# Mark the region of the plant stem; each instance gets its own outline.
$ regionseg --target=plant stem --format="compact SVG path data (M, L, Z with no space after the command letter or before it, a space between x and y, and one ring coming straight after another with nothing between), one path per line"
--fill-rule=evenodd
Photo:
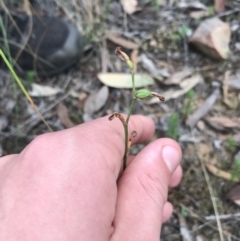
M123 165L123 169L124 171L127 165L127 161L128 151L129 148L128 147L128 140L129 142L128 138L129 134L128 136L128 125L130 117L132 113L133 108L136 101L136 99L133 94L133 96L132 101L130 106L126 121L124 125L125 139L125 149L124 158ZM134 77L133 79L133 84L134 82Z
M131 70L132 82L132 92L133 100L135 96L135 91L136 93L135 88L135 83L134 76L135 78L134 71L135 70Z
M10 72L15 80L26 97L27 99L30 103L41 119L48 128L49 130L53 132L53 131L39 111L37 107L34 103L32 99L22 83L20 79L14 70L12 66L6 57L1 48L0 51L0 58L1 56L4 62L7 66Z
M125 138L125 149L123 161L123 171L126 169L127 165L128 148L128 126L125 122L124 126Z
M126 125L128 125L129 120L132 113L133 108L136 101L136 99L137 98L133 97L129 110L126 121Z

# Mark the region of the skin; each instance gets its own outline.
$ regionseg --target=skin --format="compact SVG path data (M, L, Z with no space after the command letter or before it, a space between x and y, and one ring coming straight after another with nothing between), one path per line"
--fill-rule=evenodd
M176 186L180 181L182 174L182 170L179 164L181 159L181 149L175 141L165 138L156 140L147 145L137 156L130 156L126 170L121 174L122 159L124 152L124 133L120 121L116 119L110 122L106 116L93 121L67 130L41 135L31 142L20 154L3 157L0 161L0 241L6 241L41 241L69 241L73 240L90 241L96 240L101 241L147 241L159 241L161 226L170 216L172 212L172 206L167 200L168 188ZM146 142L151 138L154 132L154 123L149 118L141 116L131 116L128 129L137 131L137 137L133 139L133 144Z

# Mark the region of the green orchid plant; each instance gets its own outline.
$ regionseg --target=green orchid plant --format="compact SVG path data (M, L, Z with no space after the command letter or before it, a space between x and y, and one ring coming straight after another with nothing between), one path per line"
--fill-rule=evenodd
M125 150L123 160L123 170L125 170L127 165L127 159L129 151L133 138L137 135L137 131L132 131L132 132L129 136L128 124L135 104L137 99L143 100L148 98L154 96L158 97L160 101L164 102L165 100L164 96L161 95L155 92L152 92L147 89L141 89L136 91L135 87L134 74L134 65L127 54L121 50L121 47L117 47L115 51L115 55L116 54L124 61L125 61L129 68L131 72L132 82L132 99L126 119L119 113L118 112L114 112L109 118L110 121L114 119L115 117L119 119L123 125L125 137Z

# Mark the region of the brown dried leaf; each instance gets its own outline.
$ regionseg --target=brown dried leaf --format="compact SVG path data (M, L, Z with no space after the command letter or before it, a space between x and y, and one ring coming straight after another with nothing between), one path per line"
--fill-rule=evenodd
M227 117L206 117L205 119L210 125L219 130L222 130L226 128L240 128L240 118L231 118L231 119Z
M131 41L125 39L121 37L115 33L110 31L107 31L106 34L107 38L111 41L120 46L127 49L138 49L138 45L135 43Z
M175 73L171 75L168 79L164 81L164 84L169 85L176 85L180 83L181 81L187 77L188 77L193 73L193 69L189 68L186 68L181 71Z
M75 125L70 119L68 114L68 110L66 106L64 104L60 103L59 105L58 103L57 110L57 114L60 120L65 127L68 128L74 127Z
M213 165L217 163L217 160L215 154L214 156L214 151L213 146L208 144L202 143L198 143L197 145L196 143L197 150L197 154L200 160L204 161L202 162L207 162L213 164Z
M103 86L103 87L99 89L96 93L91 94L87 99L84 106L84 112L88 114L92 114L97 111L101 109L103 107L107 100L109 95L109 90L107 86Z
M186 124L191 127L194 127L196 123L208 113L213 107L218 97L220 92L219 89L215 89L212 94L211 94L197 111L196 111L187 119Z
M228 192L226 196L228 199L232 201L236 204L240 206L240 184L238 184L236 185L230 189L230 191Z
M182 81L180 85L181 89L180 90L176 90L174 89L168 90L164 92L159 93L165 97L165 102L171 99L175 99L183 95L193 88L199 83L203 80L201 75L197 74L192 76L191 77L186 79ZM159 102L159 99L155 97L154 97L147 103L150 104L154 104Z
M205 164L208 170L214 175L221 178L226 180L231 181L237 182L240 181L240 179L237 179L232 176L231 173L224 171L209 163L205 162Z
M205 143L201 143L197 144L197 154L199 159L204 163L208 170L210 172L214 175L216 176L224 179L227 180L235 181L236 182L240 180L235 178L233 178L231 174L231 173L224 171L220 169L215 166L217 163L217 159L214 153L213 147L211 145L203 144Z

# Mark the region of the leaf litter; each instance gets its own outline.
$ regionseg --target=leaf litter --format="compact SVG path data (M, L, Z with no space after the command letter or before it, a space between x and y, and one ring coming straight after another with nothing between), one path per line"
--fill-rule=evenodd
M150 99L144 103L137 102L134 111L150 117L154 120L157 128L154 138L166 137L171 116L178 115L177 130L179 134L179 142L183 151L183 159L182 164L184 172L183 179L179 187L169 190L169 200L173 203L175 211L168 223L162 230L161 241L182 241L176 210L183 204L196 214L185 217L188 230L195 240L200 236L204 236L206 240L219 240L216 221L211 221L211 225L196 218L196 216L203 218L214 214L209 194L196 151L201 148L200 143L210 147L202 157L208 170L211 183L214 189L220 216L239 213L239 207L234 202L227 202L227 194L234 184L232 180L235 158L239 149L240 137L240 131L238 127L240 95L239 58L239 23L238 19L239 7L237 1L230 0L225 3L225 10L218 14L214 10L217 1L210 3L206 1L165 1L164 6L160 7L159 1L125 1L124 5L119 1L109 1L109 6L103 5L90 7L86 13L84 1L67 1L64 8L57 8L56 16L70 17L72 22L79 26L82 22L87 25L91 37L80 64L75 68L60 75L38 80L32 82L41 86L42 93L37 92L34 99L49 123L53 125L55 130L60 130L64 127L58 123L65 123L69 113L81 123L111 113L115 110L124 113L130 98L131 75L120 61L115 58L114 51L116 45L121 45L133 58L140 88L146 87L150 90L165 95L167 102L162 105L156 104L159 100ZM36 136L47 131L39 121L34 121L29 124L34 115L27 113L27 102L18 92L14 93L9 84L11 80L5 75L1 73L0 90L0 116L6 116L9 124L0 133L0 140L2 148L2 153L16 153L20 151ZM231 41L221 49L221 39L226 40L223 35L224 25L220 24L215 30L207 28L208 32L207 37L201 34L201 39L209 44L211 37L215 45L210 46L203 54L201 48L196 48L188 41L187 30L191 29L193 34L202 22L213 17L219 18L230 26L231 36ZM221 220L226 239L239 240L240 234L239 228L240 220L233 216L230 221ZM108 89L108 93L102 94L101 108L89 97L97 94L105 83ZM211 56L216 55L216 46L223 57L228 57L225 61L212 61ZM66 108L62 111L63 117L59 117L55 107L63 101ZM183 116L183 111L186 107L187 102L193 111ZM136 154L144 145L132 147ZM16 114L15 106L19 107L19 120ZM20 137L17 149L14 145L16 139ZM54 89L50 92L43 89L47 86ZM89 109L85 106L87 99L91 103ZM17 105L13 99L15 93L18 97ZM7 105L14 102L10 110L7 110ZM230 75L225 79L226 72L230 70ZM184 69L190 69L189 76ZM83 98L79 97L79 93L84 93ZM190 122L190 126L186 126L186 120ZM223 52L229 48L229 54ZM16 133L18 125L21 131ZM189 91L193 97L189 99ZM211 96L212 102L207 101ZM232 146L237 147L233 152ZM72 124L65 124L66 128Z

